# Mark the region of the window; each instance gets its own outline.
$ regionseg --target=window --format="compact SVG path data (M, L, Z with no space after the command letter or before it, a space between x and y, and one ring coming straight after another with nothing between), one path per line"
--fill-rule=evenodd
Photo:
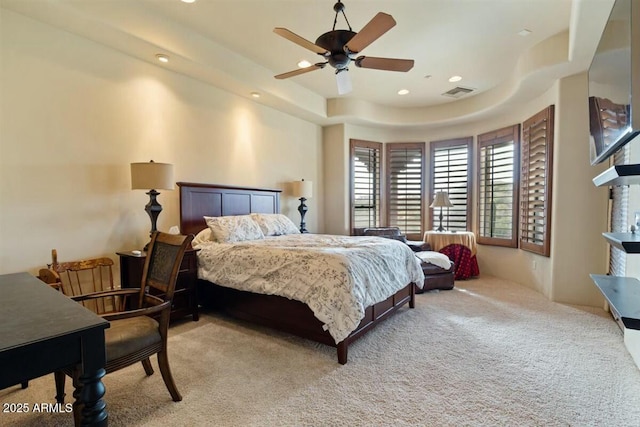
M350 146L351 202L351 212L350 219L352 234L360 234L355 230L362 228L380 226L381 204L380 196L381 180L381 165L382 143L357 140L350 140Z
M521 165L520 220L520 248L529 251L550 257L550 242L551 220L553 139L554 116L554 106L552 105L524 122L523 129Z
M410 239L422 239L423 233L422 227L424 216L423 202L424 180L424 143L388 143L386 145L387 197L388 201L387 208L388 225L398 227Z
M471 190L470 186L471 160L470 162L472 137L431 142L431 180L429 200L433 200L433 195L438 191L447 191L453 207L443 209L443 225L444 229L462 231L471 229ZM432 212L430 223L430 229L434 229L434 215Z
M517 218L519 174L518 160L520 125L516 125L479 135L478 139L478 212L477 223L478 243L485 244L512 247L517 247Z

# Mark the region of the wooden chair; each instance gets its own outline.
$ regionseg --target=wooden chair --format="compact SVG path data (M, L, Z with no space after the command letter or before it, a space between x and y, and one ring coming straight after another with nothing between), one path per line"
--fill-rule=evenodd
M129 296L136 299L137 308L126 311L108 313L101 316L110 321L110 328L105 331L106 351L106 374L110 373L141 361L146 374L151 376L154 372L149 359L150 355L157 354L159 368L166 386L173 400L178 401L182 400L173 379L169 366L167 354L167 333L173 296L178 274L185 250L189 247L194 236L172 235L159 232L154 232L148 249L140 288L129 288L93 293L71 297L78 302L94 301L105 298ZM71 367L56 375L56 400L62 404L64 400L65 373L73 378L75 387L79 385L78 377L79 372ZM76 387L74 409L74 415L78 421L81 409L78 402L79 392Z
M58 289L68 296L72 297L91 293L115 290L113 275L113 260L106 257L59 263L57 257L57 249L52 249L52 262L47 269L40 269L38 278ZM81 301L84 306L98 314L104 314L123 311L126 303L126 296L113 295L99 300Z
M104 257L68 262L58 262L58 256L56 248L51 250L52 260L47 269L40 269L38 278L68 296L72 297L90 293L115 290L113 275L113 268L114 262L110 258ZM98 314L104 314L123 311L126 304L126 296L114 295L98 301L90 300L81 302L84 306ZM28 388L28 382L21 383L22 388Z

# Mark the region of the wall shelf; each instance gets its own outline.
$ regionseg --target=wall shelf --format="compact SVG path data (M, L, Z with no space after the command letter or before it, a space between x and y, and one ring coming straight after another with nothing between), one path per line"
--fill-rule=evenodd
M624 185L640 184L640 164L626 164L624 165L616 165L611 167L592 179L596 186Z
M590 276L609 304L610 310L618 324L629 329L640 330L640 280L634 278L604 275L599 275L591 274Z
M640 253L640 234L636 233L606 232L608 233L602 233L607 242L613 246L627 253Z

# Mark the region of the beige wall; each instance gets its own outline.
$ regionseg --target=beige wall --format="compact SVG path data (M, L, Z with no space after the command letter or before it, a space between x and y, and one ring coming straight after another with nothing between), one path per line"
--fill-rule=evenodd
M6 10L1 10L1 54L2 58L0 140L0 274L22 271L34 272L50 260L50 250L57 247L61 260L104 255L115 258L115 251L139 248L147 241L150 221L143 209L149 198L142 190L130 190L129 163L150 160L175 164L175 180L287 189L287 182L303 178L314 182L314 196L308 201L307 228L314 232L323 232L323 212L322 129L317 126L246 99L161 68ZM166 230L179 221L177 190L162 191L158 199L164 208L158 223L159 229ZM282 211L298 223L297 200L285 193L282 198Z
M605 165L594 167L590 166L589 150L585 148L589 139L587 92L588 86L586 73L577 75L561 79L558 85L558 101L556 105L556 139L554 149L554 174L553 201L554 205L552 223L554 228L552 238L552 288L551 297L553 301L587 305L601 305L602 296L589 277L589 273L606 274L607 245L601 234L607 230L607 203L608 189L595 187L591 179L605 169Z
M328 202L324 204L323 211L325 221L324 228L328 234L349 235L349 188L348 184L349 168L349 145L345 138L345 125L341 125L328 126L323 129L323 168L325 180L325 200Z

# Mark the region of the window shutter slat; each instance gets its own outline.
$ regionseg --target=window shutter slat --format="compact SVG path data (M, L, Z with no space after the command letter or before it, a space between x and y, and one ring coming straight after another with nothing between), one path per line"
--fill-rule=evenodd
M472 137L452 140L430 142L431 152L431 184L429 200L433 200L433 195L438 191L445 191L449 194L449 198L454 206L442 209L443 219L443 225L446 229L459 231L470 230L471 209L470 200L471 191L470 168L470 162ZM436 228L439 224L439 218L440 208L433 210L430 223L430 228Z
M402 233L413 238L422 237L424 218L423 206L424 180L424 143L386 143L387 172L387 203L388 225L399 227Z
M382 144L373 142L354 140L350 140L351 156L351 226L352 232L356 229L376 226L380 226L381 186L381 163Z
M478 243L511 247L517 247L518 204L517 199L519 181L518 168L519 163L518 156L520 145L520 128L518 124L498 130L489 132L478 136L478 212L477 223Z
M523 145L521 162L520 243L522 249L537 253L546 256L550 256L550 223L551 207L553 134L554 106L550 106L523 123Z

